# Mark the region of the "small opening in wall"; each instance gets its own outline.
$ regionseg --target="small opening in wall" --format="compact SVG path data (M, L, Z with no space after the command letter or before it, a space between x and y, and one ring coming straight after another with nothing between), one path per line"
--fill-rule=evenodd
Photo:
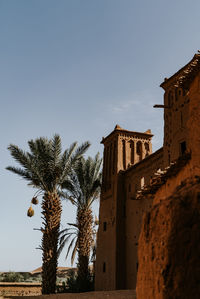
M107 222L103 222L103 231L106 231L107 229Z
M138 273L138 267L139 265L137 261L136 266L136 270Z
M183 155L186 151L186 142L184 141L180 143L180 154Z
M142 145L141 141L139 141L137 142L136 151L138 156L138 160L141 161L142 159Z
M124 204L123 209L123 217L126 218L126 206Z
M103 273L107 272L106 271L106 263L104 261L103 266Z
M171 161L170 155L169 153L168 156L168 164L170 164L170 159Z

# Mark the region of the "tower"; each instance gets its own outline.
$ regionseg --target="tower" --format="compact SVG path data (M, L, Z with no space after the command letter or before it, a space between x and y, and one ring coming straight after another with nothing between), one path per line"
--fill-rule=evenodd
M126 273L125 256L126 236L125 238L126 213L124 185L123 182L123 173L132 166L138 163L148 156L152 153L152 148L151 141L152 135L150 130L143 133L128 131L121 128L120 126L116 125L115 129L107 137L102 139L102 143L104 146L103 169L102 188L100 203L100 217L97 246L97 254L95 282L95 290L108 290L121 289L125 288L125 279Z

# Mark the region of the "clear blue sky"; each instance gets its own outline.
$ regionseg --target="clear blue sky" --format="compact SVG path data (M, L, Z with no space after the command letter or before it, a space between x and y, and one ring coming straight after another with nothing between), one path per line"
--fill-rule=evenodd
M199 16L200 0L151 0L16 0L0 0L0 120L1 142L0 153L1 183L0 234L0 271L16 270L29 271L41 265L41 252L35 249L40 243L41 234L33 229L41 226L40 207L35 207L36 216L29 219L26 215L34 190L26 186L26 182L5 170L6 166L15 164L6 148L11 142L27 150L27 141L40 136L52 137L54 133L60 133L65 149L75 140L80 143L88 139L92 144L88 154L94 156L97 151L102 153L101 138L111 132L117 123L125 129L145 132L150 127L155 135L153 142L154 151L162 146L163 132L163 116L161 110L152 108L153 104L162 103L163 91L159 86L163 79L171 75L190 60L200 47L200 20ZM63 214L62 225L74 220L74 210L63 201ZM60 266L71 265L61 257Z

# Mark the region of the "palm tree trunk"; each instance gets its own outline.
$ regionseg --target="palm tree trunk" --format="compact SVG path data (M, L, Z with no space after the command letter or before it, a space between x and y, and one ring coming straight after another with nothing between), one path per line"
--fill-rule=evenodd
M42 222L44 226L42 230L43 234L42 241L43 258L42 273L42 294L48 294L55 293L56 287L57 262L58 258L57 251L59 230L60 228L61 212L62 210L60 198L56 192L46 192L43 197L42 206L43 222Z
M85 208L87 209L83 208L78 210L77 216L77 220L79 232L78 237L78 275L77 280L79 288L79 291L88 291L90 287L90 277L89 264L90 252L92 240L92 226L93 218L91 209Z

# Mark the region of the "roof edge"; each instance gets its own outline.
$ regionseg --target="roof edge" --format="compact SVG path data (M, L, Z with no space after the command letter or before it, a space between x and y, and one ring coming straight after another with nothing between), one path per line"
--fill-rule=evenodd
M180 79L182 79L181 75L183 75L183 78L187 78L186 77L195 67L196 66L200 64L200 52L197 52L189 62L175 73L169 78L165 78L165 80L159 85L165 90L170 84L170 83L174 84L179 83Z
M146 136L147 138L151 138L155 135L152 134L150 129L144 132L128 131L130 130L123 129L118 125L116 125L114 130L108 135L106 137L102 137L102 141L99 143L103 144L104 144L104 143L108 138L116 133L124 133L136 135Z

